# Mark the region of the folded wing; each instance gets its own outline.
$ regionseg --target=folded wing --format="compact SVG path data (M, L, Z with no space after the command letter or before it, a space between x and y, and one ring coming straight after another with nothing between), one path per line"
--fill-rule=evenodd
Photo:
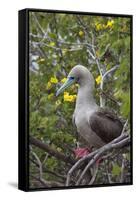
M98 136L106 143L110 142L111 141L120 135L122 131L123 127L122 123L121 122L117 116L110 112L104 111L98 111L94 113L90 116L89 123L91 127L91 128L97 135Z

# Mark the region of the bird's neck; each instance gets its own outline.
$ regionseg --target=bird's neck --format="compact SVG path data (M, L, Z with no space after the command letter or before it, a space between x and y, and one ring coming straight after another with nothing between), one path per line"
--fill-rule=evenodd
M90 84L86 84L84 85L82 87L82 85L79 87L77 96L76 105L76 110L83 108L85 106L89 108L93 108L97 107L97 105L93 96L93 87L90 86Z

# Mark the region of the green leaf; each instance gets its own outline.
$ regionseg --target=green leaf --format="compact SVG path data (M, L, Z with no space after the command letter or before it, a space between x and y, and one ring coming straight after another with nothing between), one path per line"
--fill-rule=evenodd
M112 174L115 176L119 176L121 172L121 167L117 164L115 164L112 169Z

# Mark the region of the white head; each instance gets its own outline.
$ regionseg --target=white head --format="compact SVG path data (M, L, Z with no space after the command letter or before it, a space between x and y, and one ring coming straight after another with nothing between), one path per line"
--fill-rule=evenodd
M88 83L92 89L93 91L94 85L94 79L92 75L89 70L85 67L81 65L77 65L71 69L70 73L69 73L66 81L57 92L56 95L57 96L61 93L67 88L74 83L78 83L80 87L83 87L87 85Z

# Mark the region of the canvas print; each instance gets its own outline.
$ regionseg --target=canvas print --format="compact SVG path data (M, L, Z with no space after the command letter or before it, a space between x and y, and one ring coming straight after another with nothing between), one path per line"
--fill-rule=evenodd
M27 139L28 144L27 165L28 186L30 190L41 189L89 187L100 186L106 186L132 184L132 113L131 109L132 105L131 99L132 93L132 16L126 15L119 15L57 11L29 10L27 23L28 29L28 101L29 113Z

